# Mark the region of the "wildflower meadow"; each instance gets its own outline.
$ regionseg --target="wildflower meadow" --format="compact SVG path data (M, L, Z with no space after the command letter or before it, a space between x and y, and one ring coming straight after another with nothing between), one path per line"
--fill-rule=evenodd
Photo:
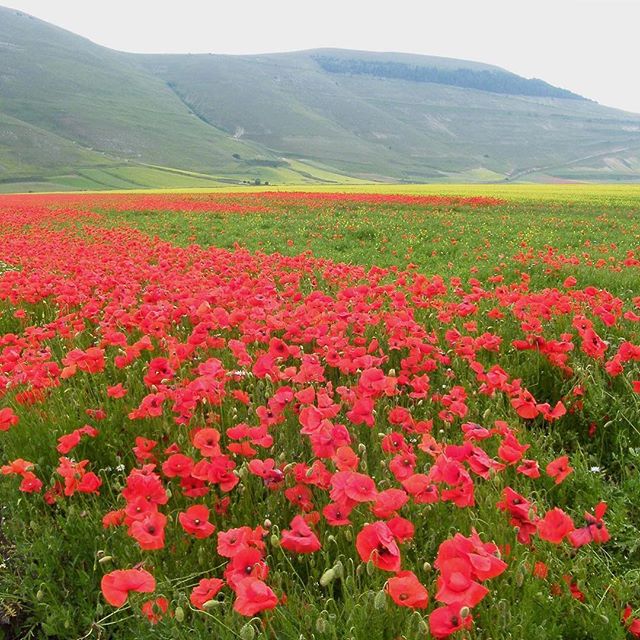
M446 194L375 193L362 188L360 192L117 193L0 196L0 638L129 639L413 640L418 638L619 640L640 634L640 198L574 192L570 198L447 190Z

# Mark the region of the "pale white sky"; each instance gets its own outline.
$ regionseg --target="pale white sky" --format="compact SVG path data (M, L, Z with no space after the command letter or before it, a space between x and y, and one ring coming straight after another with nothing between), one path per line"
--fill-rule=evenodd
M537 77L608 105L640 113L640 0L349 0L224 0L0 0L11 6L68 29L111 48L135 52L181 52L256 53L327 47L418 53L468 59L497 65L527 77Z

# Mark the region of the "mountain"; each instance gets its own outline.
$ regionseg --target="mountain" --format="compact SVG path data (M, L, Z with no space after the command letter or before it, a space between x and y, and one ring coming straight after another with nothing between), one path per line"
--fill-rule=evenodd
M258 180L274 182L341 182L355 179L389 181L640 180L640 116L608 108L540 80L526 79L493 66L459 60L405 54L326 50L250 56L208 55L143 55L115 52L16 10L0 8L0 189L182 187Z

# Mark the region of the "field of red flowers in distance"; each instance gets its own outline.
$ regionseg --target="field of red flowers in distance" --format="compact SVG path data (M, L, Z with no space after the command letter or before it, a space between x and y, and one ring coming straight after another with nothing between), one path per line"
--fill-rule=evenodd
M613 640L640 636L640 203L591 201L588 194L571 202L524 202L494 197L252 192L205 194L87 194L0 196L0 638L173 638L365 640L557 638Z

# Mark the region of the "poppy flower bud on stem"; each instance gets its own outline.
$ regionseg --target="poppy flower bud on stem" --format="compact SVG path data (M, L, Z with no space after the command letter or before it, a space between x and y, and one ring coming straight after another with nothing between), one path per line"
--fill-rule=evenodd
M470 610L468 606L463 606L460 610L460 617L464 619L465 618L469 616L470 612Z
M366 570L368 575L371 576L375 573L375 566L372 558L367 562L366 566Z
M323 573L320 579L320 585L324 587L328 586L335 579L336 575L334 568L330 568Z
M382 610L386 608L387 602L386 594L384 590L380 590L382 591L377 592L374 599L374 608L378 610Z

